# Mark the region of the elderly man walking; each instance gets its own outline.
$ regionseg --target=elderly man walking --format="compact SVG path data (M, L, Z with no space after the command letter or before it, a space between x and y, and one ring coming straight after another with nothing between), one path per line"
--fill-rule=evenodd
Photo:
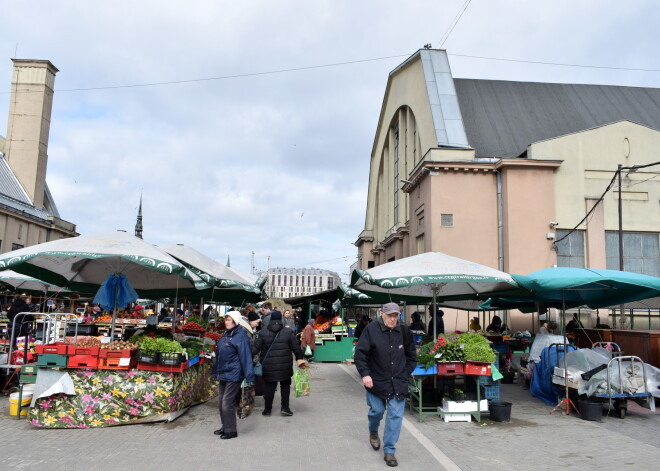
M399 323L399 306L395 303L387 303L382 307L379 319L367 325L361 335L355 351L355 364L366 389L367 403L369 407L368 417L369 441L374 450L380 449L380 439L378 435L378 427L386 409L387 411L383 439L384 459L387 465L393 467L398 465L395 455L395 447L399 437L405 409L405 400L408 390L408 380L416 365L416 353L412 333L407 326Z

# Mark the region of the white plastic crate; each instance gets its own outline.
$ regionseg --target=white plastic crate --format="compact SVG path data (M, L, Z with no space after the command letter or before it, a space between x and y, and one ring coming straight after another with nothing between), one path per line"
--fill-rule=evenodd
M444 422L471 422L471 413L462 414L458 414L454 413L450 414L444 413L449 411L444 411L441 407L440 412Z
M439 408L439 412L443 411L450 412L477 412L477 401L465 401L461 402L449 401L443 397L442 407ZM481 412L488 411L488 403L487 399L482 399L480 407Z

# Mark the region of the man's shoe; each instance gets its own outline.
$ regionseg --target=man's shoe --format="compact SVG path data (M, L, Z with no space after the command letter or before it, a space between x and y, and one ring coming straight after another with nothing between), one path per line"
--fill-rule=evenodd
M369 439L371 445L374 450L379 450L380 448L380 440L377 434L370 434Z
M271 410L264 410L262 413L263 416L270 416L271 414Z
M284 416L292 416L293 414L293 412L288 408L285 408L281 409L281 415Z
M238 436L238 433L236 432L232 432L234 433L230 433L222 434L220 438L223 439L230 439L234 438ZM393 456L392 454L391 456Z
M384 455L384 459L387 465L391 467L394 467L399 466L394 454L390 453L385 453Z
M222 428L218 430L213 431L214 435L223 435L224 433L224 428Z

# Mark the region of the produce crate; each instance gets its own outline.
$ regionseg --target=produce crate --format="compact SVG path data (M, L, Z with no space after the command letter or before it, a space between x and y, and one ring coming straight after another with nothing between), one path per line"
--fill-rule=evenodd
M461 362L439 362L437 366L437 375L450 374L464 374L464 364Z
M67 367L67 355L53 354L43 354L38 356L37 362L37 366L42 367Z
M198 355L188 360L188 367L190 367L200 362L200 356Z
M482 386L483 390L483 395L487 400L492 401L500 401L500 382L496 382L489 386Z
M60 342L52 344L46 345L36 345L36 354L58 354L63 355L67 354L67 350L68 344Z
M120 350L100 349L99 357L103 359L112 358L130 358L135 350L126 349Z
M38 367L36 363L32 363L34 364L27 364L22 366L21 368L21 372L22 374L35 375L38 373Z
M187 369L188 369L188 365L187 361L184 361L178 365L163 365L161 364L157 365L157 371L161 372L176 373L180 373Z
M68 358L67 368L88 368L97 369L99 360L98 356L90 355L70 355Z
M69 345L67 351L68 355L85 356L90 356L97 357L99 356L100 348L98 347L79 347L75 345Z
M206 363L207 359L208 358L204 356L200 356L199 364L201 365L205 363Z
M21 374L19 380L20 384L32 384L36 383L37 375L35 374Z
M108 369L121 370L130 369L134 367L135 363L134 359L130 357L118 357L104 358L100 358L99 361L98 369Z
M465 374L468 375L491 376L491 363L481 362L467 361L465 364Z
M137 350L136 356L136 360L139 362L147 364L157 364L159 360L159 354L158 352L154 353L146 353L139 350Z
M496 344L492 345L492 349L496 352L505 355L507 355L509 351L509 346L506 342L501 344Z
M173 366L177 366L186 361L184 354L179 352L159 352L159 358L158 362L160 365Z
M159 369L160 365L153 363L142 362L138 360L137 364L137 368L138 370L151 371L159 371Z

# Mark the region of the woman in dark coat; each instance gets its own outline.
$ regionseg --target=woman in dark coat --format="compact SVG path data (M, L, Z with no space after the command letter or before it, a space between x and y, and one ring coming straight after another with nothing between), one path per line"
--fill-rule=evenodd
M244 328L240 326L241 316L238 311L231 311L226 314L225 323L227 329L224 335L216 344L216 356L212 373L214 379L219 380L219 409L222 425L219 430L214 431L214 434L219 435L221 439L230 439L237 437L237 421L236 413L237 399L241 389L241 384L244 379L249 383L254 382L254 373L252 357L248 335Z
M283 326L281 313L277 311L272 311L268 325L260 333L255 342L254 353L259 352L263 370L265 408L262 414L270 417L277 383L280 382L281 404L281 415L288 416L294 415L289 406L290 389L293 373L293 356L295 356L299 367L305 363L302 351L294 330Z

